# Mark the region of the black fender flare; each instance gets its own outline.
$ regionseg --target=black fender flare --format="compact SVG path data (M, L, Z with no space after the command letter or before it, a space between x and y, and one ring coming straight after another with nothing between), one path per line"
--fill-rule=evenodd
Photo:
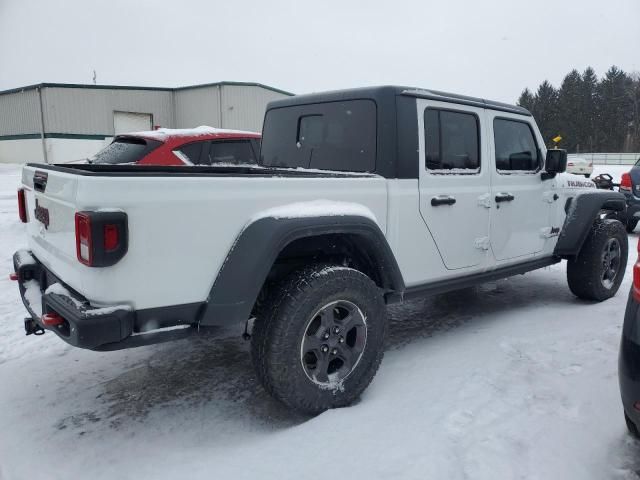
M626 203L624 195L618 192L602 191L584 193L569 199L565 208L567 214L554 251L554 255L564 258L571 258L576 256L580 251L596 218L601 210L610 210L620 212L626 212Z
M254 304L267 277L280 252L293 241L327 234L346 234L355 235L363 248L367 248L374 257L382 279L384 293L396 296L404 292L405 284L394 255L384 235L377 224L368 217L352 215L285 218L267 217L258 219L244 228L237 238L218 273L200 316L200 325L227 325L248 320Z

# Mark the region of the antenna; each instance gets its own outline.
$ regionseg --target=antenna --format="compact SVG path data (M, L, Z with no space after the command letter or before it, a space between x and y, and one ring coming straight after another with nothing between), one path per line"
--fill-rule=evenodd
M96 84L97 74L95 69L93 69L93 82L94 86Z

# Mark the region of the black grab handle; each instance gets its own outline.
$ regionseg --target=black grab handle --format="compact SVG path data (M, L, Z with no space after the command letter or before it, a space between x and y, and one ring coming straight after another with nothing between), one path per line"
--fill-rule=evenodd
M454 197L448 196L436 196L438 197L433 197L431 200L431 205L433 206L448 205L452 205L456 203L456 199Z
M499 194L501 195L496 195L495 199L496 203L504 202L508 201L512 201L515 199L514 195L510 194Z

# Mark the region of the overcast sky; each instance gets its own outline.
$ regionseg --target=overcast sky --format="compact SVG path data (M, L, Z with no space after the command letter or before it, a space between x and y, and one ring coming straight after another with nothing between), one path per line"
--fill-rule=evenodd
M514 103L524 87L534 88L546 78L557 86L569 69L593 66L600 77L612 63L627 71L640 71L640 0L456 0L334 1L236 0L214 1L180 0L63 0L0 0L0 90L43 82L92 83L92 70L97 70L97 83L172 87L225 80L259 82L296 93L381 84L395 84L444 90Z

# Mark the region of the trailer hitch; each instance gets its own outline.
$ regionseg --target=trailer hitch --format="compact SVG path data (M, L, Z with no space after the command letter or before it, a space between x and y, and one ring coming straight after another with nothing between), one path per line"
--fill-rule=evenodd
M37 335L43 335L45 332L45 330L31 318L24 318L24 325L25 331L27 336L32 334Z

